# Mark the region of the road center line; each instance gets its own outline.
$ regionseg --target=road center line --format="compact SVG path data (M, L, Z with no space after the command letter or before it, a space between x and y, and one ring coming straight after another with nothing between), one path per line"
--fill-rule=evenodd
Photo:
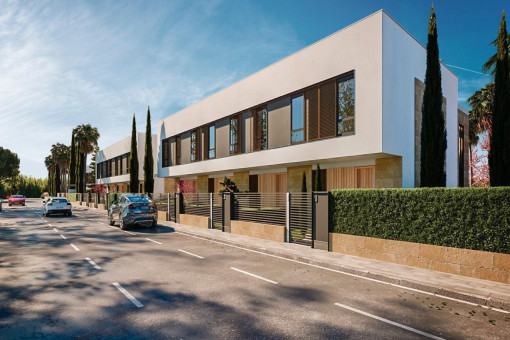
M355 312L374 319L387 323L392 325L409 331L429 338L439 340L444 340L444 338L439 337L407 326L401 324L381 317L362 311L345 305L339 303L335 303L336 306Z
M244 274L260 279L274 284L278 284L278 282L268 279L265 278L242 270L232 267L231 268L232 270L237 271Z
M85 258L95 269L100 270L101 270L101 267L100 267L93 261L89 258L87 258L89 257Z
M177 250L179 251L189 255L202 259L205 257L203 257L189 252L179 249Z
M53 228L54 231L58 233L59 231L55 228Z
M70 245L77 251L81 250L80 249L72 243Z
M52 224L48 224L48 226L53 227L53 225Z
M474 306L479 306L483 308L507 314L509 315L510 311L500 309L463 300L421 290L375 279L342 271L309 263L291 259L247 248L242 247L227 243L218 241L203 237L191 235L183 232L175 231L175 233L181 235L215 243L230 247L235 248L262 255L277 258L283 260L308 266L324 270L341 274L366 280L398 288L416 292L423 294L442 298Z
M117 282L113 282L115 283L112 283L115 287L131 301L135 306L139 308L143 307L143 304L141 303L135 298Z
M60 237L63 239L67 239L64 235L60 234Z
M151 239L149 238L144 238L147 240L161 245L162 243L159 242Z

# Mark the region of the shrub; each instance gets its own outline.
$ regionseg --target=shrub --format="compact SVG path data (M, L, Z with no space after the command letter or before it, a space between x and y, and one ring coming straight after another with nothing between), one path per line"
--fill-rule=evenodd
M409 189L377 189L335 190L330 193L329 202L329 228L331 232L445 246L503 253L510 254L510 186L499 188L431 188Z
M77 193L69 193L68 196L68 200L71 202L76 202L77 200Z

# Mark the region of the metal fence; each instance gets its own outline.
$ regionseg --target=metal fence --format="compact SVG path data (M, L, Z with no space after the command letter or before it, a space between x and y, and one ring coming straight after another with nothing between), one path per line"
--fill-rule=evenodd
M249 221L259 223L279 225L286 226L286 193L234 193L233 220Z
M210 193L183 193L183 213L188 214L204 216L210 216Z
M211 201L212 199L212 221L211 225L213 229L223 230L223 199L222 195L216 194L211 194L212 196Z
M158 211L162 211L167 212L168 208L168 194L160 193L149 194L152 197L152 201L155 203Z
M297 243L307 245L312 245L312 193L293 193L289 195L290 202L289 223L289 242Z

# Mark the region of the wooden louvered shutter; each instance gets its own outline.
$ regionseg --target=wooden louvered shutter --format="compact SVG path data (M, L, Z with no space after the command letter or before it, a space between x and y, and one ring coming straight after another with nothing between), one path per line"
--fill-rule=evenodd
M305 91L305 104L307 116L307 133L308 137L307 140L314 140L318 139L319 117L318 104L318 88L313 88Z
M261 150L262 127L262 121L261 112L257 110L253 110L252 112L253 132L252 145L253 151L257 151Z
M336 136L336 112L335 108L336 100L336 81L331 81L320 86L320 111L319 120L320 118L319 127L319 139L328 138Z
M201 160L207 160L208 158L209 143L208 132L208 127L203 127L200 129L201 133L201 139L200 137L201 145Z

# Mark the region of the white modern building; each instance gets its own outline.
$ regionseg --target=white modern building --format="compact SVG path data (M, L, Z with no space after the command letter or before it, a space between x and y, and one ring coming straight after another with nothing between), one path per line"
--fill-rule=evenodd
M306 175L308 191L312 188L312 178L317 164L320 164L323 182L321 189L377 187L415 187L419 184L421 111L426 65L426 48L385 12L381 10L299 51L158 122L157 156L157 176L165 180L165 192L174 192L177 181L186 181L196 192L216 192L219 180L225 176L230 177L242 191L274 192L300 191L303 171ZM441 64L443 100L448 142L446 161L447 186L454 187L466 183L468 168L458 166L467 159L468 131L465 114L458 106L458 77L445 66Z
M107 186L109 192L117 192L122 193L129 192L130 174L129 163L130 165L131 137L128 137L97 152L96 157L96 184L103 184ZM145 152L145 133L137 133L137 142L138 170L140 185L138 192L145 193L144 182L144 177L143 164ZM152 134L153 153L154 163L154 192L159 193L163 193L163 179L156 177L157 167L157 134Z

